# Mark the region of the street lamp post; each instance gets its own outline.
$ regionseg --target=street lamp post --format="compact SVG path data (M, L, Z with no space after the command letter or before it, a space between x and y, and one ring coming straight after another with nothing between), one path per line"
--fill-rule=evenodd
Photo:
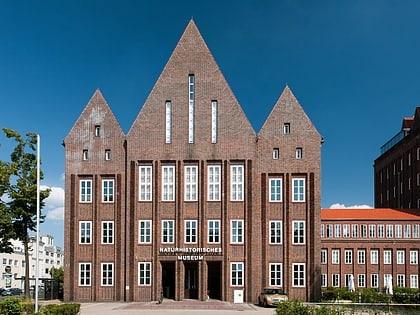
M35 289L35 313L38 313L38 304L39 296L38 298L39 280L39 240L40 210L40 137L38 133L37 135L37 190L37 206L36 211L37 209L36 220L36 260Z

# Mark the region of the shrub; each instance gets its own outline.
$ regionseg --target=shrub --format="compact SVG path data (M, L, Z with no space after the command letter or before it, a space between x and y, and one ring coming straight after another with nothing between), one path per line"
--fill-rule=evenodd
M279 315L311 315L309 307L306 306L299 302L295 300L291 300L293 301L284 301L279 304L278 305L276 309L276 314Z
M19 298L15 297L11 297L3 300L0 304L0 314L9 315L21 315L23 310L22 311L21 301Z
M67 304L51 304L47 305L41 309L40 314L47 315L75 315L79 314L80 310L80 304L73 303L69 303Z

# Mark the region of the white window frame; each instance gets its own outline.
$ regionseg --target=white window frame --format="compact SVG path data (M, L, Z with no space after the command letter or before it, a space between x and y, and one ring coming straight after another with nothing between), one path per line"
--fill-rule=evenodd
M92 221L79 221L79 244L92 244L93 233L92 228Z
M82 203L92 203L92 180L90 179L82 179L79 181L80 185L79 202Z
M101 238L102 244L114 244L114 221L102 221L102 225L101 223L102 229L102 233Z
M405 251L403 250L397 250L396 254L397 256L397 265L401 265L405 264Z
M328 285L328 274L321 274L321 287L327 287Z
M197 201L198 195L198 167L195 165L186 165L184 168L184 200L187 201Z
M304 263L293 263L292 266L292 287L305 287L306 285L306 264Z
M301 147L297 147L295 153L295 158L298 159L302 159L303 157L303 148Z
M384 250L383 255L384 259L383 257L383 263L386 264L392 264L392 251L390 250Z
M221 199L221 195L220 191L221 187L221 166L219 165L208 165L207 169L208 173L207 176L208 182L207 186L208 190L207 195L207 200L210 201L220 201Z
M415 289L419 288L418 279L418 274L411 274L410 277L410 288L417 288Z
M270 263L269 266L269 270L270 274L269 276L270 282L270 286L282 287L283 284L282 281L283 278L282 273L283 272L282 263Z
M101 286L113 286L114 281L114 264L112 263L101 263Z
M361 287L366 287L366 275L364 274L358 274L358 285L359 289Z
M363 265L366 263L366 250L364 249L360 249L362 250L358 250L358 264Z
M344 251L344 263L347 264L352 264L353 262L353 251L348 249Z
M374 288L378 288L379 286L379 275L377 274L371 274L371 287Z
M338 249L332 249L332 264L340 264L340 250Z
M139 201L152 201L153 185L152 186L153 180L153 171L152 166L146 166L143 165L139 166Z
M152 282L152 263L150 262L138 262L138 285L141 286L151 286Z
M292 221L293 227L292 244L297 245L302 245L306 244L306 222L302 220L295 220L297 221Z
M375 249L374 250L370 250L370 263L375 265L379 263L379 250Z
M417 265L418 263L418 250L410 250L410 264L413 265Z
M231 181L231 201L243 201L244 199L244 166L242 165L231 165L230 169L231 171L230 177Z
M196 244L198 239L198 221L196 220L184 220L184 242L187 244Z
M217 139L218 119L218 102L215 100L214 99L211 103L211 143L217 143Z
M292 190L293 188L292 195L292 202L305 202L306 200L306 178L298 177L300 178L293 178L292 181Z
M396 285L398 287L404 287L406 286L405 275L406 274L397 274Z
M139 244L151 244L152 242L152 220L139 220L139 238L138 240Z
M230 221L231 231L231 244L243 244L244 242L244 220L232 220Z
M335 287L340 287L340 274L332 274L332 286Z
M276 220L274 221L269 221L269 229L270 237L269 244L282 244L282 230L283 232L282 225L282 221L280 220Z
M79 263L79 278L78 285L81 286L91 286L92 274L92 264L90 263Z
M230 281L230 285L233 287L239 287L244 285L244 263L242 262L232 262L230 265L230 276L231 274Z
M111 151L110 149L106 149L105 152L105 160L107 161L111 160Z
M208 243L211 244L219 244L220 242L220 235L221 227L220 220L209 220L207 221L208 235Z
M175 200L175 166L171 165L166 165L162 166L162 201L167 201L171 202Z
M165 103L165 143L169 144L170 142L171 144L172 132L172 106L171 101L167 100Z
M269 202L282 202L282 188L283 190L282 178L270 178L269 181Z
M115 199L114 197L115 193L115 183L114 179L103 179L102 182L102 202L105 203L113 203Z
M189 96L188 119L188 143L194 143L194 120L195 92L195 79L194 74L190 74L189 77L189 90L188 88Z
M172 244L174 243L175 235L175 224L174 220L162 220L162 243L167 244Z
M322 249L321 252L321 264L327 264L328 262L328 250L324 249Z

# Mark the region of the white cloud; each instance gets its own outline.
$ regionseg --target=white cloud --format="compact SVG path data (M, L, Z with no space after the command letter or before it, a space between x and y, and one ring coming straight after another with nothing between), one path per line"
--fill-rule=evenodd
M45 189L47 188L51 189L50 195L49 196L45 201L45 205L43 213L47 215L47 219L54 220L59 220L63 221L64 219L64 189L61 187L53 187L41 186L41 189Z
M372 206L368 205L353 205L347 206L343 204L337 203L333 204L328 208L333 209L364 209L373 208Z

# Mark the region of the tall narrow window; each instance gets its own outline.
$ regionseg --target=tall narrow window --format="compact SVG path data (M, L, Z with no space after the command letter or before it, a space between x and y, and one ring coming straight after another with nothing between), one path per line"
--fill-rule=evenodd
M197 243L197 220L185 220L185 243Z
M293 273L292 287L305 287L305 264L303 263L294 263L293 265L292 263Z
M302 159L303 155L303 149L301 147L297 147L299 148L296 148L295 157L297 159Z
M303 178L295 178L292 180L293 188L293 197L292 201L295 202L305 202L305 179Z
M162 200L165 201L174 201L175 183L175 167L173 166L163 166L162 169Z
M152 240L152 221L150 220L140 220L139 223L139 243L144 244L150 244Z
M162 243L174 243L174 221L172 220L163 220L162 223Z
M217 141L217 120L218 106L218 102L216 101L212 101L211 107L212 105L211 112L211 141L212 143L216 143Z
M106 149L105 152L105 160L111 160L111 151L110 149Z
M231 286L243 286L244 282L244 264L241 262L232 262L231 265Z
M101 263L101 270L102 278L101 285L104 286L112 286L113 284L113 263Z
M114 222L112 221L103 221L102 224L102 244L113 244L114 242Z
M194 143L194 106L195 92L195 88L194 83L195 85L195 79L193 74L189 74L189 101L188 120L189 124L188 129L188 142L190 143Z
M243 188L244 180L244 170L242 165L232 165L231 168L231 201L242 201L243 199L243 194L244 186Z
M221 169L220 165L209 165L208 168L208 201L220 201L220 178L221 180L220 173Z
M273 178L269 180L270 186L270 194L269 201L272 202L281 202L282 200L282 179L280 178Z
M293 244L305 244L305 221L293 221Z
M139 262L138 265L138 285L145 286L150 286L152 277L151 276L151 266L152 268L151 262Z
M92 237L91 239L92 233L92 222L90 221L80 221L79 224L79 244L91 244L92 242Z
M269 222L270 226L270 244L281 244L282 242L282 221L271 221Z
M80 180L80 196L79 201L88 203L92 202L92 180Z
M151 201L152 199L152 167L150 166L140 166L139 169L139 201Z
M290 123L284 123L283 128L283 133L286 134L290 134Z
M197 201L197 190L198 176L197 174L198 170L197 166L185 166L184 171L185 169L185 175L184 173L185 179L185 201Z
M279 148L273 148L272 158L275 160L278 160L279 158Z
M243 237L244 233L243 228L243 220L232 220L231 223L231 244L234 244L243 243Z
M86 149L84 150L83 151L83 155L82 153L83 157L83 160L88 160L88 150Z
M90 286L91 284L91 263L79 263L79 286Z
M114 202L114 181L113 179L111 180L102 180L102 201L105 202Z
M100 125L95 125L95 137L99 137L100 135L100 129L101 131Z
M165 142L167 143L171 143L171 114L172 110L171 101L166 101L165 106L165 127L166 125L165 132Z
M209 244L214 243L220 243L220 220L208 220L208 242Z
M281 287L282 285L282 263L271 263L269 264L270 272L270 285L272 286L276 286Z

